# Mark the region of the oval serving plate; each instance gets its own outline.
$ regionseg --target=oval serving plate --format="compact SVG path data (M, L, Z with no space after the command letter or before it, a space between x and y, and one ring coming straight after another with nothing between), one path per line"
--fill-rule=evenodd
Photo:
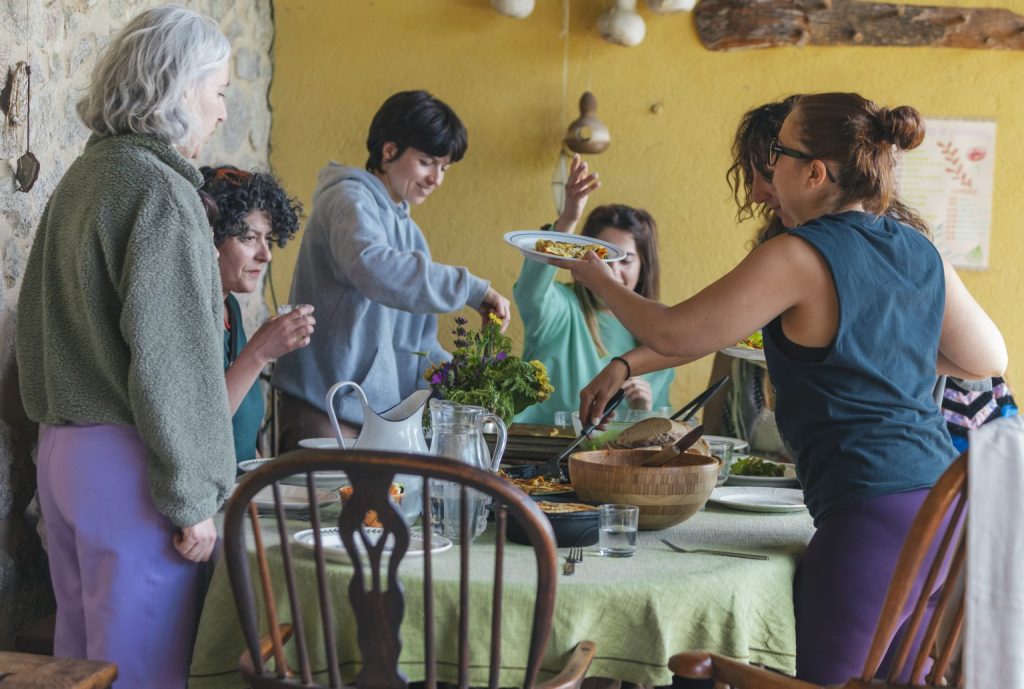
M325 491L334 491L341 487L349 484L346 473L340 472L316 472L314 481L318 490ZM244 472L252 471L267 463L275 460L277 458L263 458L242 461L238 463L238 469ZM298 486L306 486L306 481L304 475L299 474L286 477L280 480L281 485Z
M337 527L322 527L320 530L326 559L335 562L349 564L351 560L343 544ZM421 531L411 529L409 547L404 557L421 557L424 553L424 542ZM312 551L314 550L315 536L313 528L297 532L292 535L292 540L297 544ZM431 534L432 553L440 553L451 549L453 545L452 540L436 534ZM371 527L362 527L370 540L375 543L383 533L383 529ZM383 554L385 558L390 557L392 536L385 544ZM361 538L355 537L355 543L360 552L364 552Z
M282 506L286 510L304 511L309 509L308 491L305 486L283 485L279 487ZM272 486L268 485L259 491L252 499L252 503L260 510L273 510L274 506ZM318 490L316 494L318 503L321 507L341 501L338 491L328 491Z
M505 233L504 240L509 244L517 248L528 259L550 264L554 260L576 261L580 259L561 257L535 250L537 240L546 239L579 245L598 244L608 249L608 256L602 260L606 262L614 262L626 258L626 252L617 246L608 242L591 237L565 233L546 231L513 231Z
M718 350L723 354L737 358L761 362L765 362L765 357L763 349L758 349L742 346L731 346Z
M718 504L735 509L760 512L797 512L805 510L802 490L793 488L742 487L721 487L714 490L709 500Z

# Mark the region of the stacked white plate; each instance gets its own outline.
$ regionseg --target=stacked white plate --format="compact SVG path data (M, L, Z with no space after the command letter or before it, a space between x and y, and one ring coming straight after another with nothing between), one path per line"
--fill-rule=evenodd
M323 471L314 473L314 482L317 489L323 491L335 491L339 488L349 484L346 473L339 471L333 472ZM238 463L238 468L244 472L252 471L270 462L275 461L276 457L259 459L246 460ZM306 479L304 474L299 474L282 478L280 484L306 487Z
M320 531L325 558L331 561L350 564L351 560L342 542L338 528L334 527L322 527ZM405 557L420 557L424 554L425 546L422 533L413 529L410 533L410 541ZM296 533L291 537L295 543L312 551L315 546L315 529L307 529ZM438 553L450 550L453 546L452 540L435 534L431 534L431 553ZM371 545L375 545L383 533L382 528L362 527ZM384 557L388 558L392 549L393 536L389 536L383 550ZM356 547L362 553L366 551L358 534L355 538Z

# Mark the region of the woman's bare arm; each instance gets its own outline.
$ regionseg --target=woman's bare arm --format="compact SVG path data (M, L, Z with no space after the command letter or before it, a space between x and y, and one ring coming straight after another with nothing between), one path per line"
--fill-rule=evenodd
M937 367L938 373L966 379L979 379L1002 375L1009 361L1004 339L998 328L969 292L951 264L943 259L946 287L945 307Z

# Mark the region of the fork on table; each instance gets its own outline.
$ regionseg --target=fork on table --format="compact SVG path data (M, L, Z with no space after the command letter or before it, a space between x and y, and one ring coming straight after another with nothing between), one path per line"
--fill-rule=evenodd
M685 549L665 539L659 540L675 552L693 554L704 554L724 556L758 560L769 560L768 556L764 555L756 554L743 553L728 551L704 549Z
M581 563L583 560L583 551L581 547L573 547L575 548L570 548L563 566L563 575L570 575L574 573L576 563Z

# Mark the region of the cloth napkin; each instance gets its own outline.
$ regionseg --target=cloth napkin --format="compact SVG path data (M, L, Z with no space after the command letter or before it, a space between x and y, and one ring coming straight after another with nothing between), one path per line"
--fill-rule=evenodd
M964 657L966 686L970 688L991 687L1024 687L1024 574L1020 568L1024 558L1024 503L1020 500L1024 492L1024 418L1008 416L970 432L970 452L968 468L968 497L969 501L966 600L966 619Z

